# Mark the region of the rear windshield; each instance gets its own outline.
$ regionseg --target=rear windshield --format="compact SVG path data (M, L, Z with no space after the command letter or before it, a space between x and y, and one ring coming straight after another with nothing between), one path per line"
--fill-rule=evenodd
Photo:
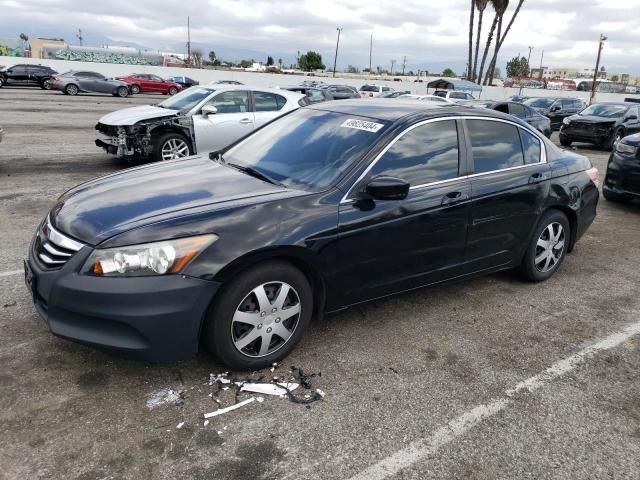
M378 86L364 85L360 88L360 91L369 92L378 92L379 88Z
M555 98L531 98L533 99L528 99L523 102L524 104L534 108L548 108L555 102Z
M214 89L209 89L194 87L192 87L181 92L160 103L159 106L163 108L182 111L189 110L214 92Z
M596 116L608 118L615 118L620 117L627 111L628 107L622 105L602 104L593 104L582 111L579 115L588 116Z
M361 159L387 128L388 124L378 120L312 109L300 109L274 122L259 130L242 142L224 153L224 159L227 163L255 169L273 179L291 188L313 191L321 191L334 183L344 172Z

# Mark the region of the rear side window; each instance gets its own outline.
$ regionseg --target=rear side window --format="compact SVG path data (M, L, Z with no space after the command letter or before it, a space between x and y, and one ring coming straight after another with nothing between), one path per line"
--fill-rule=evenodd
M281 109L284 105L286 103L286 99L282 96L271 93L263 92L254 92L253 97L254 95L255 111L258 112L273 111L277 111Z
M308 90L307 90L306 94L312 102L320 102L325 100L325 98L322 92L318 90L310 89Z
M481 173L499 170L524 165L523 151L517 127L506 123L484 120L466 120L472 148L474 163L474 173Z
M208 104L215 106L219 114L230 113L243 113L249 111L248 91L233 90L229 91L223 92L215 96Z
M363 85L360 89L360 91L367 92L378 92L379 88L377 86L367 85Z
M452 120L448 120L426 124L415 128L404 135L392 145L371 169L371 176L383 175L399 178L409 182L411 186L417 186L448 179L457 178L459 169L459 163L458 140L456 122Z
M525 118L527 113L524 106L520 104L516 103L510 103L509 106L509 112L510 114L519 118Z
M540 140L533 135L529 133L522 129L519 129L520 136L524 155L524 160L525 164L535 164L541 162L541 145Z
M451 92L449 96L451 97L449 98L460 99L467 99L466 94L457 92Z

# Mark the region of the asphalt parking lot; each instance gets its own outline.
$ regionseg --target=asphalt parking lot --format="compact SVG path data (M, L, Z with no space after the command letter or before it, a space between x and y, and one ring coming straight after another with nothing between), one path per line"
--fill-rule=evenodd
M164 96L143 96L127 99L99 96L69 97L37 89L0 89L0 121L6 136L0 147L0 262L0 470L0 478L13 479L351 479L521 479L640 478L640 296L640 205L619 205L600 199L598 218L556 275L544 284L528 284L508 272L379 301L313 323L297 349L274 371L254 372L250 378L286 376L291 365L322 374L313 383L327 394L322 400L306 406L271 396L212 419L205 427L202 414L216 410L208 375L225 370L205 353L190 361L163 366L125 361L52 336L34 310L21 273L22 259L37 225L64 191L83 181L128 167L125 163L103 153L93 143L95 122L102 115L122 107L160 101ZM148 400L164 388L182 392L182 402L149 407ZM578 145L577 150L589 156L603 177L608 153ZM235 403L233 388L218 393L223 407Z

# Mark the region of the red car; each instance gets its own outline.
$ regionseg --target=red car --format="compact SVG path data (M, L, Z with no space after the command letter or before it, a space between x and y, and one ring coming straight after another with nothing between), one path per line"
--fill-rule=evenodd
M159 93L167 95L173 95L182 90L182 86L180 84L170 81L165 80L156 75L150 74L134 74L124 77L118 77L117 80L123 81L131 86L130 89L132 94L145 93Z

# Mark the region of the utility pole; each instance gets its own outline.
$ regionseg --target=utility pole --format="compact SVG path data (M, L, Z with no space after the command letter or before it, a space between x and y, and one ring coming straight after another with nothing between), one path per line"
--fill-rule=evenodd
M191 50L190 31L190 18L188 15L188 32L187 51L187 65L191 66Z
M78 38L80 46L84 45L83 44L83 40L82 31L81 29L78 29L78 33L76 35L77 39Z
M601 57L601 53L605 42L608 38L603 34L601 34L599 39L599 43L596 63L591 93L590 100L590 104L593 103L594 97L595 99L596 85Z
M370 42L370 46L369 65L369 72L370 76L373 72L372 71L372 42L373 36L371 33Z
M336 50L334 59L333 76L335 79L336 69L337 59L339 44L340 36L342 29L341 27L337 27L336 29L338 33L337 39Z
M529 73L528 77L530 77L530 60L532 51L534 48L533 46L529 46L529 53L527 61L527 66L529 69Z
M539 80L542 80L543 78L543 66L544 50L542 50L540 62L540 73Z
M393 75L393 69L396 62L395 58L394 60L393 58L391 61L391 69L390 74Z
M403 57L402 72L403 77L405 73L405 69L406 61L407 57L405 56Z

